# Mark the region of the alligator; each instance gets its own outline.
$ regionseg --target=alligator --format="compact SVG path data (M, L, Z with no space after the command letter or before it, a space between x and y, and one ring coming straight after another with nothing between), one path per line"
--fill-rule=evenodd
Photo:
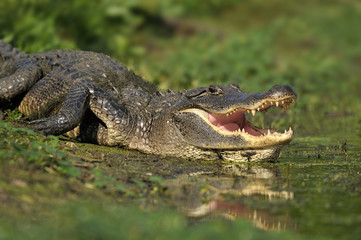
M296 100L297 95L294 89L287 85L275 85L264 93L244 93L236 83L225 85L213 85L175 92L170 90L162 92L152 84L146 81L122 64L104 54L87 51L73 50L53 50L40 53L28 54L12 47L10 44L0 41L0 110L15 105L24 116L29 128L40 131L47 135L67 135L80 141L109 146L117 146L140 151L149 154L178 157L188 159L226 160L233 161L274 161L278 158L282 146L290 142L293 136L292 128L281 133L271 129L262 129L255 126L249 121L246 113L264 112L273 106L286 109Z

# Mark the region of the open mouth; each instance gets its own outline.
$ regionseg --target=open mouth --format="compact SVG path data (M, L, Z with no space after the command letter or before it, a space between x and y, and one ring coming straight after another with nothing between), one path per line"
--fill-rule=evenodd
M290 104L295 101L295 97L291 96L276 100L270 99L264 99L256 103L249 107L236 107L229 109L224 112L211 112L195 108L183 110L183 112L190 112L198 115L216 131L226 137L239 136L251 141L257 146L266 145L274 145L282 142L286 142L291 140L293 136L293 132L291 127L283 132L282 133L272 129L262 129L255 126L248 120L245 113L252 113L253 117L258 112L265 112L270 108L274 106L282 109L287 110Z
M263 135L263 133L261 129L259 129L251 124L247 119L245 115L246 110L240 109L228 114L219 114L208 112L208 117L207 115L208 120L212 125L216 126L219 130L231 132L240 132L247 133L254 136L259 136Z
M289 97L281 100L274 101L270 100L264 100L255 107L251 108L239 108L233 109L222 114L208 112L207 118L209 122L223 132L231 132L246 133L252 136L258 137L266 135L279 134L277 131L269 129L262 129L258 128L249 122L245 115L245 112L252 113L253 116L255 116L256 112L266 112L270 107L275 106L281 108L286 111L291 103L293 103L295 99L293 97ZM289 130L285 130L283 134L292 133L292 129L290 127Z

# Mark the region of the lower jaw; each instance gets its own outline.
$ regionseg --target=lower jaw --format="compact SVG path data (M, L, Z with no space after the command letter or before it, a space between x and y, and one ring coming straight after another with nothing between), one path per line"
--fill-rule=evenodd
M238 162L275 162L279 156L281 150L283 146L279 145L280 146L275 146L267 148L261 149L230 150L219 150L217 154L222 159L227 161Z

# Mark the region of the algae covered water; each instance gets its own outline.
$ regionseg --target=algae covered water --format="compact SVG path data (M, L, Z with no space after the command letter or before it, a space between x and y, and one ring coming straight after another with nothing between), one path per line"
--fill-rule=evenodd
M356 115L337 118L325 117L319 126L309 124L304 128L295 130L296 136L290 145L286 146L277 162L260 164L254 163L237 164L221 161L201 161L172 158L166 158L113 148L81 143L53 137L43 138L26 128L16 128L1 122L1 179L0 184L1 218L0 239L25 239L29 236L37 236L42 239L55 235L61 239L64 230L72 237L92 229L101 236L111 235L116 239L121 236L138 239L148 236L170 236L174 239L180 239L186 236L190 239L204 238L210 234L232 238L247 235L247 240L257 236L261 239L301 239L305 237L312 239L358 239L361 233L361 183L360 118Z
M321 118L320 129L315 128L313 136L296 138L292 145L287 148L285 153L281 159L281 163L285 163L289 164L287 175L287 188L293 192L295 197L286 207L297 223L300 232L305 232L313 234L319 234L342 239L358 239L361 233L361 145L360 118L356 116L342 117L329 117Z
M315 126L306 128L314 134L307 137L302 137L302 131L290 145L285 148L278 162L271 164L235 164L224 165L215 171L191 176L181 176L168 182L174 191L181 189L182 193L178 200L187 215L192 219L210 219L214 218L237 219L246 219L254 224L258 228L267 230L288 231L296 232L304 236L315 236L340 239L358 239L361 234L361 166L360 132L358 118L354 116L338 118L325 118L320 129Z

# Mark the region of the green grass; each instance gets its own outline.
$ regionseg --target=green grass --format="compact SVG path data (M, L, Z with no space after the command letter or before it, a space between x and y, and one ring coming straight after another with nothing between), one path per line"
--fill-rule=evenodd
M41 168L45 169L46 168L52 169L73 176L79 176L79 172L69 163L67 161L68 156L64 153L60 152L56 148L58 144L58 138L54 136L50 136L47 138L41 138L33 131L26 128L16 128L4 122L0 122L0 158L2 167L21 167L28 166Z
M25 51L34 52L59 48L81 49L105 52L133 67L135 71L164 89L170 87L177 90L215 83L237 82L247 91L263 91L272 85L278 83L289 83L300 93L299 106L303 109L347 108L351 109L360 102L356 97L360 95L360 73L361 35L358 24L361 20L360 8L357 1L319 0L310 0L292 3L282 0L268 1L195 1L172 1L168 0L136 1L101 1L97 2L73 1L5 1L0 2L0 26L2 30L0 37Z

